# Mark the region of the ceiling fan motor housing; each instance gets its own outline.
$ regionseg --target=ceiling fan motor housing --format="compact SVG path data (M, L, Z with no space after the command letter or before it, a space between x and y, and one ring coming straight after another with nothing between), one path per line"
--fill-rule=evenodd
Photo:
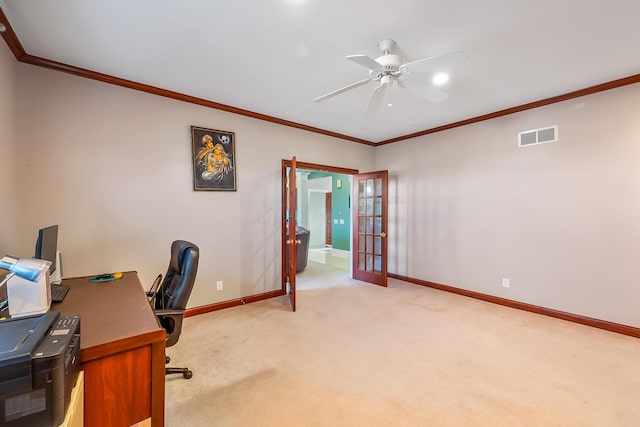
M382 70L370 70L369 73L370 77L381 79L384 76L395 76L399 70L402 60L399 55L391 54L386 54L375 59L375 61L381 65Z
M402 64L402 58L398 55L389 53L396 44L394 40L390 39L386 39L379 42L378 46L383 55L374 60L379 63L384 71L380 72L380 70L370 72L371 77L376 76L380 78L383 76L390 76L397 72Z
M388 54L379 57L374 60L382 65L385 70L393 71L397 70L402 63L402 58L398 55L392 54Z

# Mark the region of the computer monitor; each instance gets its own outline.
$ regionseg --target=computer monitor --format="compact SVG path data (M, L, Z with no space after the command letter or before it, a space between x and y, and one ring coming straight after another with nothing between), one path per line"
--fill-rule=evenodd
M35 250L35 258L51 261L50 272L52 275L58 266L56 262L57 254L58 225L54 225L39 230Z

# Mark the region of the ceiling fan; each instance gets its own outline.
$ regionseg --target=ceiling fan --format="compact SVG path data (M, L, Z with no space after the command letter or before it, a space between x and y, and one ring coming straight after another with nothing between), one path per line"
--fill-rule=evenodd
M447 93L436 86L446 83L448 79L448 72L468 60L466 54L461 51L456 51L437 56L429 57L404 63L400 56L391 52L396 43L393 39L387 39L380 42L378 46L383 55L374 60L366 55L350 55L345 58L365 67L369 70L369 77L313 99L317 103L347 91L372 82L379 82L374 89L366 112L366 116L375 116L384 99L390 107L389 92L394 82L401 88L405 88L417 95L436 103L442 102L449 97ZM429 76L433 78L431 82L426 80Z

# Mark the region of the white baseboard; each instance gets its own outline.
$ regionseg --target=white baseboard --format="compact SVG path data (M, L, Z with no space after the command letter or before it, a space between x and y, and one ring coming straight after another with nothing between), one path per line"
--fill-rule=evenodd
M331 250L332 256L335 256L341 258L350 259L350 251L332 248Z

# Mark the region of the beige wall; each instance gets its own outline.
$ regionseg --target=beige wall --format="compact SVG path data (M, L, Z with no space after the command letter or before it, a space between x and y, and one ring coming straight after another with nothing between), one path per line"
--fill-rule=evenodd
M190 307L278 289L280 284L280 159L296 155L299 160L360 169L390 169L390 272L640 327L639 299L640 195L640 85L629 86L376 149L96 82L15 62L5 45L0 42L0 158L17 158L16 166L4 161L0 179L6 184L0 216L0 249L21 256L31 256L37 228L58 223L66 277L120 270L137 270L146 287L167 266L169 243L178 238L194 240L203 252L198 277ZM190 125L235 131L237 140L238 192L193 192L192 187ZM515 145L518 131L559 124L560 142L520 149ZM224 280L225 290L215 292L215 280ZM511 289L501 287L503 276L511 280ZM20 197L9 189L19 185Z
M5 43L0 41L0 182L2 190L0 196L0 258L8 253L13 254L17 243L17 226L16 185L15 151L16 147L15 122L15 105L16 63L15 58Z
M377 148L376 155L377 168L390 170L390 272L633 326L640 326L640 154L640 85L636 84L476 124ZM559 142L523 148L517 148L517 132L558 124ZM502 288L502 278L511 279L511 289Z
M201 248L199 272L189 306L193 307L279 289L281 273L281 159L296 156L301 161L368 170L374 165L374 148L206 108L19 63L18 116L20 203L20 249L23 255L31 255L37 228L59 223L65 277L124 270L137 270L145 286L150 285L157 273L164 273L168 264L170 243L175 239L191 240ZM190 125L236 132L237 192L193 192ZM216 280L224 280L224 291L215 291Z

